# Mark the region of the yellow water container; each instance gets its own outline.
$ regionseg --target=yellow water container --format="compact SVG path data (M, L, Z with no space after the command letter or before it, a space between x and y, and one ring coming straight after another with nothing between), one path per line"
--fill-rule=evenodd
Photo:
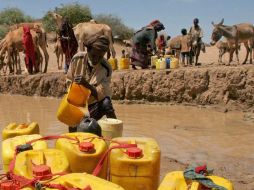
M104 118L100 120L99 119L98 123L100 126L102 130L102 136L110 139L118 137L122 137L123 126L123 122L121 120L109 118Z
M128 58L121 58L119 64L119 69L121 70L125 69L129 69L130 61L130 59Z
M77 84L75 82L71 84L69 90L68 89L67 99L69 103L75 106L81 107L85 107L87 103L91 93L90 90L81 85Z
M34 122L33 122L29 124L23 123L24 124L11 123L3 129L2 134L2 139L4 140L13 137L23 135L35 134L39 134L39 127L38 123Z
M158 56L151 56L151 66L154 67L156 66L156 63L158 59Z
M17 175L23 176L29 179L33 179L34 168L37 166L45 165L50 168L52 174L54 174L62 172L69 172L69 164L66 156L65 153L59 150L55 149L45 149L43 150L30 150L22 152L17 155L15 164L14 173Z
M111 58L109 59L108 60L108 61L112 68L112 70L116 70L117 68L117 59L115 58Z
M71 173L57 178L49 182L51 184L60 184L64 186L69 188L73 188L84 189L90 186L90 189L93 190L124 190L123 188L118 185L117 185L105 180L86 173Z
M224 178L217 176L206 176L211 179L214 183L224 187L228 190L233 190L234 188L233 189L233 184L228 180Z
M62 100L59 107L57 112L57 116L58 120L64 123L69 126L74 126L80 123L80 122L85 114L86 110L85 108L75 106L69 102L67 98L69 96L65 95Z
M186 189L195 190L201 190L202 188L202 184L201 184L196 181L189 180L185 180L183 173L183 171L176 171L168 173L166 176L165 176L158 189L159 190L182 190ZM231 182L223 178L216 176L206 176L211 179L212 179L214 183L221 186L226 188L228 190L233 190L233 186Z
M159 184L160 168L160 149L157 143L154 139L141 137L119 137L112 140L122 143L137 144L137 148L119 149L112 149L110 156L110 178L111 182L115 183L121 186L126 189L137 190L156 190ZM111 143L110 147L117 145L117 143Z
M166 69L167 67L166 61L165 58L161 58L157 60L156 63L156 69Z
M35 135L26 135L18 136L4 140L2 143L2 156L3 168L5 172L9 171L9 164L12 160L14 156L16 147L19 145L23 145L32 140L42 138L42 136L37 134L33 134ZM47 144L45 141L41 140L33 143L32 144L33 150L47 149Z
M98 162L107 149L107 146L104 140L97 138L95 138L99 136L89 133L78 132L74 133L67 133L62 136L66 136L71 137L79 139L80 143L80 144L75 143L71 140L67 139L58 139L56 142L56 148L65 152L70 164L70 168L72 172L81 172L92 173ZM99 176L103 178L106 178L106 162L99 175Z
M174 57L175 58L171 58L170 63L170 69L174 69L179 68L179 59L178 59Z

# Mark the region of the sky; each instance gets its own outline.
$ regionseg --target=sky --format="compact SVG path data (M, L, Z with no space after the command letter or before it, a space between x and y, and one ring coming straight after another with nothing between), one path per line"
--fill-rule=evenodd
M211 23L213 21L216 23L220 22L223 17L224 19L224 24L228 25L232 25L244 22L254 24L254 0L78 0L10 0L0 0L0 11L5 8L14 7L19 8L24 11L24 13L35 18L42 18L48 11L65 4L77 2L83 5L86 5L90 8L93 15L104 14L110 14L118 16L122 20L124 24L136 30L148 24L153 20L158 19L164 24L165 28L164 34L165 33L173 37L180 34L182 28L189 29L194 18L199 18L200 24L204 32L204 42L210 42L210 38L213 27Z

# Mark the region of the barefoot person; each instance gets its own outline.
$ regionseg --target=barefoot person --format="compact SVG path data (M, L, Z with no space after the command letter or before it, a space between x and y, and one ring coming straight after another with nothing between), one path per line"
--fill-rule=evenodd
M72 60L67 75L67 81L73 81L77 83L82 85L91 90L91 96L88 103L88 109L91 117L97 120L101 119L105 114L109 118L116 118L116 117L111 100L111 90L110 86L112 70L106 59L104 59L104 54L108 51L109 47L109 40L107 36L103 35L94 35L87 40L85 44L87 48L87 52L80 52L75 55Z

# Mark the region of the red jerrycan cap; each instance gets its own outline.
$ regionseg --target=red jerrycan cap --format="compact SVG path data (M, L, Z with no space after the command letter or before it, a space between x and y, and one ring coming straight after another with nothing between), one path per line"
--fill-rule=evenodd
M137 147L130 147L132 148L128 148L126 152L129 157L132 158L138 158L142 157L143 153L142 155L142 149L141 149Z
M85 152L90 152L94 151L94 144L90 142L81 142L79 145L79 147L80 151Z
M21 188L19 186L12 181L4 181L6 182L1 182L0 189L3 190L15 190Z
M34 165L32 169L33 173L34 176L42 180L44 180L51 179L52 175L51 177L52 174L51 169L49 166L45 165Z

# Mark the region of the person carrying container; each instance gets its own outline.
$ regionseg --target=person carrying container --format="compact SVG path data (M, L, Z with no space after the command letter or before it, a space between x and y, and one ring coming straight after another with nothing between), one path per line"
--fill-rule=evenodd
M91 95L88 101L88 108L90 115L90 117L96 120L100 119L105 115L109 118L116 118L115 112L111 100L111 90L110 86L111 80L112 69L110 65L104 57L109 48L109 41L108 37L104 35L99 35L97 34L90 37L84 44L87 48L87 52L78 52L73 58L71 62L70 67L67 74L67 83L74 82L82 85L87 88L91 90Z
M132 53L130 57L131 59L131 64L133 69L136 69L136 65L142 68L143 69L148 68L149 62L150 60L148 48L149 44L151 46L149 47L152 51L156 52L156 46L155 42L157 37L157 33L160 31L165 29L164 25L158 20L154 20L156 21L151 22L148 26L144 27L140 30L136 32L132 38L133 45L132 49Z

